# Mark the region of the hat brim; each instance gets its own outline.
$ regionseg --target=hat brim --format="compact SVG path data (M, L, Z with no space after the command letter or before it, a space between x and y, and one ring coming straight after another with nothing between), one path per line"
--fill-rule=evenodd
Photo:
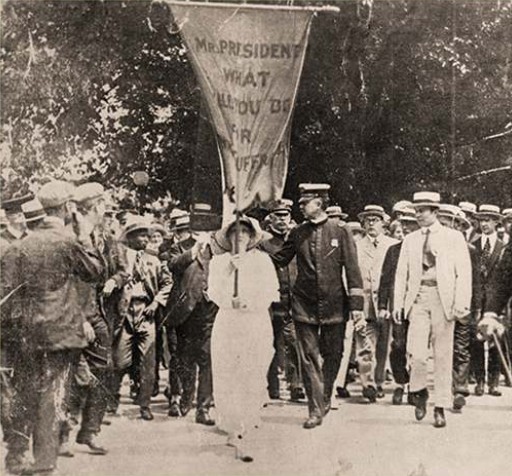
M263 231L256 220L248 217L243 217L238 221L243 225L247 226L252 230L252 235L247 249L250 250L255 248L258 244L271 238L272 236L269 232ZM232 248L231 241L229 237L232 232L232 228L236 226L236 220L214 233L213 238L217 245L225 252L230 252Z
M120 241L126 241L127 238L132 234L136 232L144 230L145 231L149 233L150 233L150 227L146 225L141 225L132 228L128 230L123 231L120 237Z
M475 214L475 216L478 220L479 219L491 218L497 220L497 221L501 221L503 217L502 215L497 213L491 212L479 212Z
M385 214L381 212L377 211L365 211L358 214L358 219L361 221L363 221L366 217L371 216L376 216L380 218L384 221L385 219Z
M440 203L430 202L416 202L412 204L413 209L414 208L427 207L438 209L440 208Z

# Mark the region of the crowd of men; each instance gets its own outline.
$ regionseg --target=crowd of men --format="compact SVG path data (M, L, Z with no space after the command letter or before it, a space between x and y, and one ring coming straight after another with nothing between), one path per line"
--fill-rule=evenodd
M87 446L93 454L108 454L98 437L105 415L118 413L123 377L130 376L130 396L139 406L142 420L152 420L151 399L160 393L161 368L169 370L164 392L169 401L169 417L183 417L194 409L197 424L216 425L211 412L215 397L210 350L210 342L218 308L208 295L209 263L216 253L208 232L217 219L207 204L194 204L190 210L159 217L140 216L135 209L118 207L98 182L76 186L58 181L43 184L36 195L2 199L1 234L1 422L7 450L6 469L12 474L50 474L55 470L58 456L74 456L68 441L73 427L79 426L75 442ZM273 237L260 246L273 260L279 283L279 302L268 303L274 334L275 355L269 365L266 383L270 400L283 398L283 377L292 401L307 399L309 414L303 428L311 429L321 424L331 407L334 388L339 397L349 398L348 383L358 377L364 398L372 404L385 397L384 384L391 374L395 385L391 403L401 405L405 395L419 421L427 414L429 360L433 356L434 380L434 427L446 427L445 408L461 411L470 395L500 397L500 382L512 385L510 372L511 344L509 301L512 293L512 209L462 202L457 205L443 204L437 192L417 192L411 201L397 202L389 216L382 206L368 204L352 222L339 206L329 206L329 185L302 184L299 205L304 221L297 225L292 218L293 201L284 199L275 202L261 224ZM34 462L28 460L31 441Z

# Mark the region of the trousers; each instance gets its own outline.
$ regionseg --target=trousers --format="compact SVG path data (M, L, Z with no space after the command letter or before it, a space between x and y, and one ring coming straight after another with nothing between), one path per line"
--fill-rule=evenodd
M477 329L475 324L471 329L471 345L470 349L471 361L471 368L477 382L478 383L484 383L486 379L485 360L485 342L477 340ZM501 372L501 362L498 350L494 345L489 345L487 363L487 381L488 385L497 387L499 384L499 379Z
M434 401L436 407L451 407L452 395L452 377L454 330L454 322L446 319L437 287L433 286L421 286L417 297L408 316L409 322L407 349L410 367L410 392L417 392L427 387L428 368L427 363L429 356L429 344L432 343L434 360Z
M72 367L78 359L80 352L75 350L63 350L51 352L38 351L27 354L23 372L17 372L14 377L15 389L12 412L12 424L13 436L7 443L9 453L23 453L27 448L29 438L33 437L33 452L35 469L51 469L55 467L57 459L60 440L60 431L67 418L67 401Z
M279 394L279 377L278 379L279 368L284 368L287 382L290 389L299 388L302 386L300 375L299 358L297 344L297 340L294 323L286 306L279 302L274 302L271 307L271 318L273 334L273 342L274 354L267 373L267 377L268 389L271 394Z
M133 363L136 368L132 369L138 377L140 384L138 398L138 403L140 407L148 407L150 403L155 377L155 362L156 358L155 343L156 330L153 319L146 318L142 314L145 308L143 301L130 304L133 319L126 319L122 329L117 338L114 344L114 351L113 355L114 367L114 387L118 395L124 374L131 368Z
M454 345L453 368L453 393L465 396L469 396L469 390L468 386L469 382L470 366L471 355L470 353L471 325L468 323L456 322L454 329Z
M338 373L343 352L345 330L346 322L327 325L316 325L295 321L300 360L303 371L303 377L308 403L309 415L323 417L326 406L330 403L335 379Z
M395 383L399 385L406 385L409 381L409 374L407 366L407 339L409 323L408 321L404 321L400 324L392 323L392 339L390 353L390 365Z
M196 392L196 379L197 383L197 409L209 409L213 400L213 385L211 351L211 339L213 327L218 308L213 302L202 300L197 304L188 318L181 324L175 328L177 340L177 373L182 385L183 392L181 401L184 406L192 406Z
M169 400L175 400L182 395L183 391L182 384L178 372L178 345L176 332L176 328L168 326L166 330L167 343L169 351L168 373L169 391Z

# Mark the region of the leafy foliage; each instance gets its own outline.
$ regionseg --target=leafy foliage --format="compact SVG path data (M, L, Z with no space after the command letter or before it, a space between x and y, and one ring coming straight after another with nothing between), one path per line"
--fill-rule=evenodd
M297 184L303 181L327 181L333 185L333 199L353 214L368 201L389 205L419 189L438 188L448 196L510 205L512 177L510 170L456 179L511 164L512 128L512 1L504 0L478 2L466 0L346 0L339 3L341 14L321 14L315 18L294 117L287 195L295 198ZM132 172L144 169L152 177L142 199L151 202L170 193L186 204L194 197L206 198L218 188L219 164L207 165L217 153L208 128L201 119L201 98L181 40L166 5L143 1L119 1L7 0L2 11L2 82L1 143L2 168L10 167L28 181L36 182L48 175L63 177L88 177L115 188L133 189ZM280 2L297 4L336 2Z

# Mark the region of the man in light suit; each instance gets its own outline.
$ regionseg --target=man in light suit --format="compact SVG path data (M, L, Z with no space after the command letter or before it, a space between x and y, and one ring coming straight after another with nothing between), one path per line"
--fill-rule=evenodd
M385 210L379 205L367 205L358 216L366 232L366 236L357 243L358 261L363 281L364 303L364 311L367 322L365 336L360 333L356 333L356 352L360 375L363 386L363 394L370 402L374 402L376 398L384 398L383 384L385 379L385 367L388 351L388 346L390 327L390 322L385 313L379 313L377 300L383 263L389 247L399 242L385 235L384 229ZM366 366L366 357L362 358L367 340L371 346L372 366ZM373 387L374 382L377 388Z
M398 264L394 292L394 306L393 317L396 323L405 318L409 320L407 348L411 370L410 375L410 391L414 393L416 419L421 420L425 417L428 397L427 384L427 362L429 355L429 344L431 339L434 356L434 382L435 394L434 427L446 427L444 408L452 405L452 375L454 328L455 321L465 318L470 313L471 291L471 263L467 245L462 234L458 231L442 226L438 220L437 215L440 204L440 195L435 192L419 192L414 195L413 203L421 229L407 236L404 240Z

